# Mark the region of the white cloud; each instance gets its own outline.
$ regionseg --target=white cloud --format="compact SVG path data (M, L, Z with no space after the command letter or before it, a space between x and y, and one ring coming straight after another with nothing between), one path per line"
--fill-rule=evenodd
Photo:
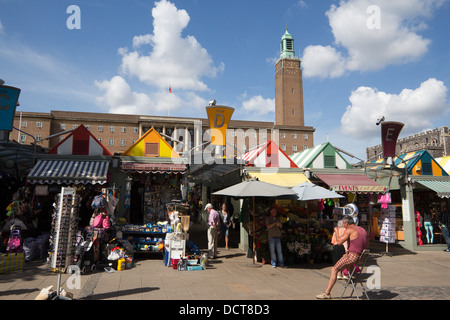
M204 108L207 104L206 100L198 96L195 92L211 91L202 80L203 77L216 77L224 68L223 62L216 68L210 55L193 36L182 37L182 32L188 25L190 18L186 11L177 9L174 4L166 0L159 0L152 9L153 27L153 33L134 36L132 49L126 48L119 48L118 53L122 56L121 75L115 76L109 81L96 81L97 87L104 91L104 95L96 100L98 104L109 107L110 112L115 113L161 114L165 115L185 113L189 116L188 110ZM135 77L149 90L145 93L133 91L126 79L127 75L130 79ZM174 92L169 95L168 91L169 85Z
M421 84L419 88L415 89L404 89L398 94L391 94L368 87L360 87L353 91L349 99L351 104L347 108L341 119L341 129L344 134L357 139L363 138L367 138L379 135L379 128L375 125L378 117L383 115L389 121L398 121L405 124L402 134L408 133L411 134L432 127L432 120L443 115L448 112L447 89L443 82L431 78Z
M105 91L104 96L97 98L97 103L101 105L105 105L109 107L109 111L112 113L135 114L145 114L145 109L150 108L153 104L149 96L145 94L133 92L125 79L119 76L115 76L110 81L104 80L106 81L96 82L97 87Z
M303 73L305 77L311 77L316 76L322 78L332 78L339 77L343 75L345 71L345 60L340 53L330 46L309 46L305 48L304 53L302 60L303 69Z
M207 101L192 92L169 93L168 88L160 89L147 94L145 93L132 91L131 87L123 77L119 76L115 76L109 81L98 81L95 83L98 88L104 91L104 95L96 99L97 104L108 107L110 113L127 114L147 114L152 115L156 114L167 115L173 115L173 110L178 110L177 114L188 106L188 115L193 109L200 110L207 105Z
M327 46L314 46L306 48L303 59L303 66L307 77L334 77L344 74L342 67L349 71L372 71L381 69L389 65L411 62L421 58L427 51L431 41L422 37L418 32L427 28L424 19L430 18L435 10L447 0L378 0L376 7L380 10L374 11L368 10L375 2L371 0L348 0L339 2L339 6L333 4L330 9L326 12L334 38L334 48ZM318 66L318 59L311 58L312 51L319 52L325 59L325 66ZM337 66L330 62L337 61Z
M214 77L224 69L223 63L216 67L210 55L193 36L182 37L182 32L188 25L190 18L186 10L178 10L175 5L165 0L158 1L152 11L154 33L134 37L133 42L134 51L129 52L121 51L123 55L121 69L124 74L137 77L143 83L160 88L167 88L169 85L180 90L207 91L209 87L200 79L205 76ZM152 50L148 53L141 53L149 44Z
M245 112L255 115L263 116L275 111L275 100L273 99L265 99L261 96L259 95L250 98L242 103L242 107Z

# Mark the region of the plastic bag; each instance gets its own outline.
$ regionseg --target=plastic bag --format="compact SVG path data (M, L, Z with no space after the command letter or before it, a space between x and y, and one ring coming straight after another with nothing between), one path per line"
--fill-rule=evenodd
M103 220L104 220L101 214L97 215L94 219L93 226L95 228L102 228L103 226Z
M102 223L102 227L105 229L109 229L111 226L111 222L109 216L107 216L103 219Z

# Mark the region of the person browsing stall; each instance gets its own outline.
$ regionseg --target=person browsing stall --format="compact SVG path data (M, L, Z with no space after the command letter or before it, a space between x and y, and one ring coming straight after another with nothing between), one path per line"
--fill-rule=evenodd
M208 225L209 225L207 233L208 241L208 258L213 259L217 257L217 249L218 235L220 232L220 217L218 211L214 210L212 205L213 204L209 203L205 206L205 210L209 213L208 220Z
M282 225L278 216L277 217L278 212L276 208L272 208L270 212L270 216L266 218L266 226L268 230L269 245L271 260L271 264L273 268L277 268L277 259L278 257L278 262L281 267L285 268L284 261L282 252L281 237L281 231Z
M324 292L316 296L317 299L331 299L331 291L336 282L338 273L347 268L350 273L361 254L367 247L367 233L363 228L356 226L352 217L346 215L343 219L343 223L346 230L342 236L337 241L337 245L347 242L348 244L348 250L336 264L332 267L328 285Z

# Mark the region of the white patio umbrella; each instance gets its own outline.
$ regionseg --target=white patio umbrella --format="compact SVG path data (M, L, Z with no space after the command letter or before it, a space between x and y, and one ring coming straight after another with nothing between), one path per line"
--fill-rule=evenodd
M296 194L298 196L298 200L302 200L304 201L311 200L315 200L331 198L343 198L345 197L335 192L322 187L317 185L310 182L304 182L292 188L292 189Z
M237 184L213 193L213 195L218 195L229 196L241 198L253 197L253 228L252 232L253 240L253 251L254 255L253 264L255 264L255 201L255 197L271 197L292 196L296 196L295 191L290 188L275 185L260 181L256 179L252 179L250 180L244 181Z

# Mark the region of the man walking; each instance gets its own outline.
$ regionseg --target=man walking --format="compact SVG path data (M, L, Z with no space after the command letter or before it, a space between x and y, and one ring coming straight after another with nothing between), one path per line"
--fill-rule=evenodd
M214 210L212 205L213 204L209 203L205 206L205 210L209 213L208 220L208 229L207 233L208 239L208 258L213 259L217 257L217 249L218 235L220 231L220 217L218 211Z

